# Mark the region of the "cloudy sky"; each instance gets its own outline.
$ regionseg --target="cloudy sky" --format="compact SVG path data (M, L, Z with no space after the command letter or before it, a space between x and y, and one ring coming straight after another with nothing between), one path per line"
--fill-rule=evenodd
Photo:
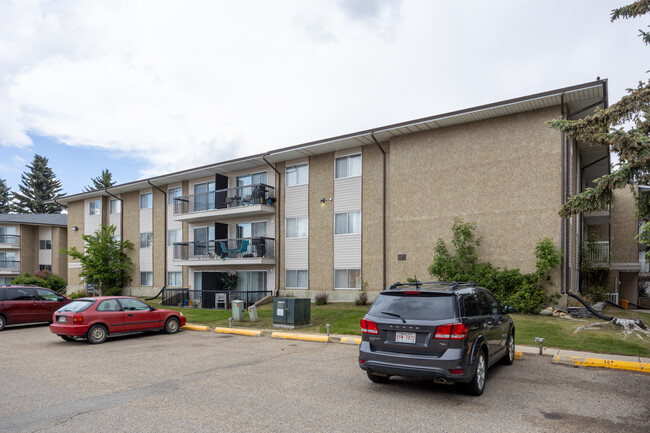
M632 0L531 0L453 1L443 0L274 0L92 1L0 0L0 176L16 191L23 171L36 153L45 156L68 194L77 193L106 167L119 183L351 132L586 82L600 77L609 79L610 103L619 99L627 88L648 77L650 51L637 36L639 28L648 26L650 18L609 23L609 11Z

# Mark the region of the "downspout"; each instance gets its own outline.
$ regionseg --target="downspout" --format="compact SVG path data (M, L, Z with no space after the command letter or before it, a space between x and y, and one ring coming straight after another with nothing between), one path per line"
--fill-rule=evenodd
M148 178L147 183L152 187L156 189L162 193L164 197L164 213L163 217L164 225L164 253L163 282L163 286L160 291L165 290L167 281L167 235L168 237L167 230L167 196L166 192L162 190L158 187L152 184Z
M565 295L566 291L567 274L569 267L567 264L567 247L566 243L567 239L566 227L567 229L566 218L562 217L560 220L560 247L562 250L562 270L560 273L560 293ZM564 132L560 133L561 172L560 203L563 207L566 202L566 174L565 170L566 160L566 145L564 141ZM564 120L564 91L560 96L560 108L562 115L562 120Z
M279 217L279 213L280 205L284 205L284 203L281 203L277 200L278 205L276 209L277 232L276 241L276 275L275 296L278 296L279 292L280 284L280 274L279 269L281 261L281 229L283 225ZM262 155L263 161L276 172L278 179L276 191L278 196L275 198L279 200L279 189L282 184L281 177L281 173L266 159L266 155ZM271 153L267 153L268 156Z
M120 240L123 241L123 232L124 228L123 219L124 212L123 199L120 198L115 195L108 190L108 188L104 188L104 191L112 197L120 201L121 202L120 209ZM129 287L130 291L132 286L130 285ZM128 294L131 295L131 292Z
M382 290L386 289L386 269L387 265L386 258L386 154L384 150L379 143L374 134L374 131L371 131L371 136L373 140L382 153L383 172L382 173L382 202L383 206L382 223L382 239L383 243L382 248L383 261L382 272Z

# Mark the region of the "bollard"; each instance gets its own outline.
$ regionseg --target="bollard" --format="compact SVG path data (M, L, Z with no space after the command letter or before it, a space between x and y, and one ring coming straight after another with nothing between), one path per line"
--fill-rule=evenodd
M230 317L229 320L229 328L232 328L232 325L233 317Z
M326 324L327 330L327 335L329 338L330 334L330 324Z
M543 351L543 344L545 340L545 338L535 337L535 342L539 343L539 355L542 355Z

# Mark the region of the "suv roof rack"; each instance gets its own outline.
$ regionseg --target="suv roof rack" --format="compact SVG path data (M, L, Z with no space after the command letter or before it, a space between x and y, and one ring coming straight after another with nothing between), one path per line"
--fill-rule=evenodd
M471 286L478 286L478 284L474 282L441 281L437 281L425 282L417 281L415 282L407 282L405 283L397 282L391 285L387 290L397 290L403 287L412 287L419 290L426 286L426 288L434 288L435 285L441 288L446 288L451 291L464 287Z

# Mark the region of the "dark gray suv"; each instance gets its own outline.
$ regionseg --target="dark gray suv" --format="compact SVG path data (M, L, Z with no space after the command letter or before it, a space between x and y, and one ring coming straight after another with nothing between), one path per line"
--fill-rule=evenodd
M515 347L514 341L515 331L513 322L507 314L513 312L512 307L501 307L490 291L469 282L421 282L415 283L397 283L381 293L361 322L362 340L359 350L359 365L373 382L386 383L391 375L431 378L437 383L450 384L458 382L465 383L467 392L473 395L481 395L484 389L487 369L499 360L508 365L513 363Z

